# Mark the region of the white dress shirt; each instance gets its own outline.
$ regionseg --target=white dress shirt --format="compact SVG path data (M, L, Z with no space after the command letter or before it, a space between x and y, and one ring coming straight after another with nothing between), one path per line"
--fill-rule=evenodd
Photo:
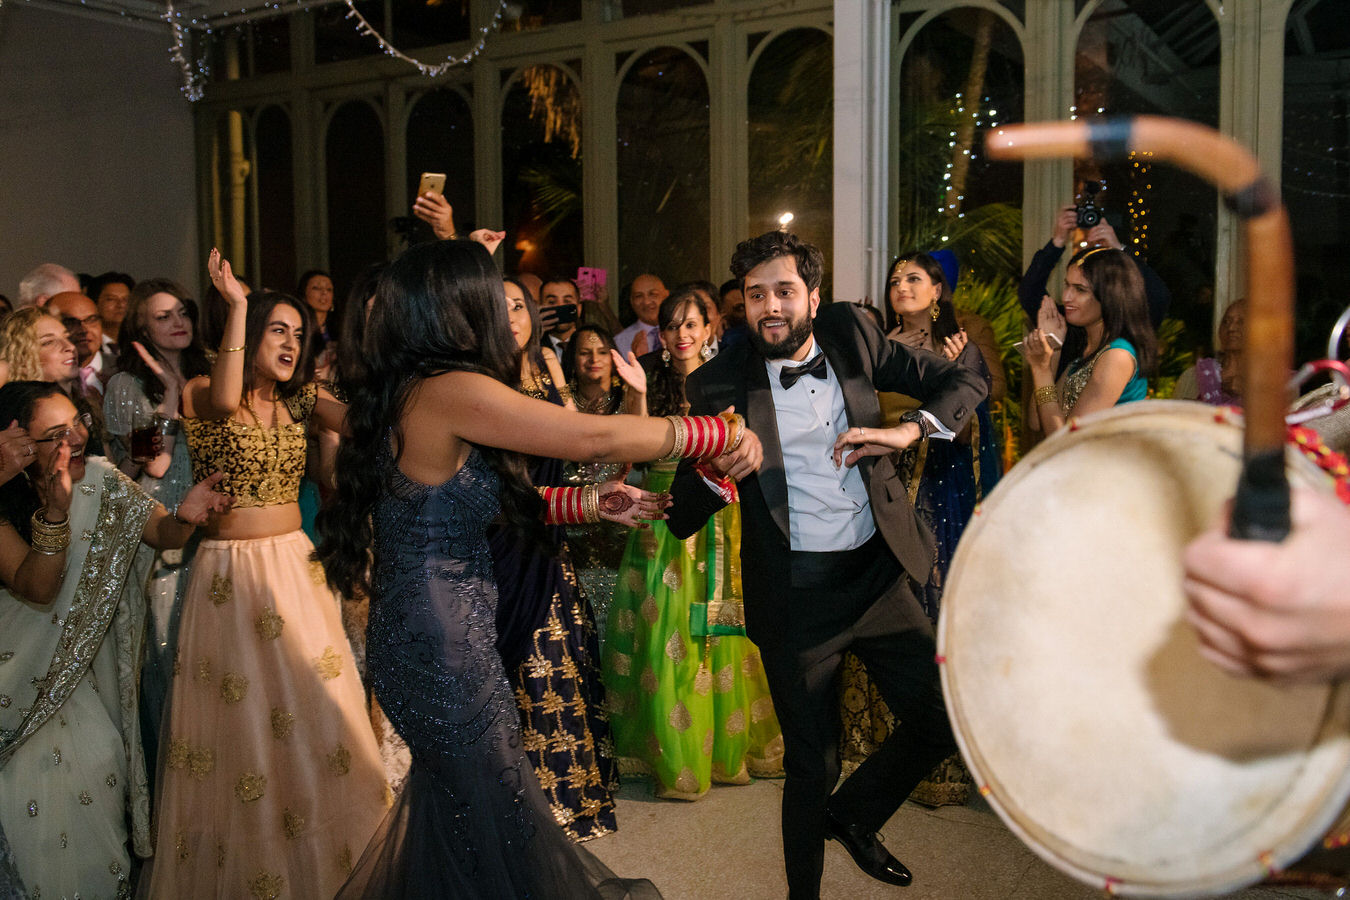
M639 320L621 330L615 337L615 345L622 357L626 358L632 348L632 344L640 330L646 329L648 333L648 352L661 349L658 326L649 325Z
M787 484L791 549L817 552L847 550L863 545L876 531L866 487L857 467L834 466L832 456L836 436L849 427L842 388L827 360L827 378L802 377L789 389L782 388L781 370L807 364L822 352L813 337L805 363L781 359L766 360Z
M834 466L832 455L836 437L849 427L841 384L826 358L826 379L804 375L789 390L782 387L781 372L786 368L809 365L822 351L812 336L806 361L766 360L787 484L791 549L816 552L848 550L863 545L876 531L865 484L856 466ZM930 413L919 411L931 425L929 439L951 439L955 435Z

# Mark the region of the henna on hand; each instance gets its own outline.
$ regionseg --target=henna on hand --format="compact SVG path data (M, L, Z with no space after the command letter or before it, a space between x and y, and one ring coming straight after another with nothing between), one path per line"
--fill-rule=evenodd
M599 499L600 511L602 515L614 517L621 516L635 505L635 501L620 489L601 494Z

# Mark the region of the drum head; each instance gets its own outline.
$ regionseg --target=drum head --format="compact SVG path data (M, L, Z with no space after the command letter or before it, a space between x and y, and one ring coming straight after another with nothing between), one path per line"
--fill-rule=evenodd
M1215 407L1172 401L1145 401L1107 411L1042 443L1003 479L971 520L953 560L937 629L943 687L958 743L980 790L1014 833L1051 864L1099 889L1142 896L1190 896L1231 891L1257 881L1301 856L1329 827L1350 795L1350 704L1342 686L1276 687L1256 679L1231 677L1199 656L1197 639L1184 617L1180 559L1184 546L1216 518L1237 483L1241 453L1241 427L1216 421ZM1325 485L1325 477L1293 450L1288 465L1292 482Z

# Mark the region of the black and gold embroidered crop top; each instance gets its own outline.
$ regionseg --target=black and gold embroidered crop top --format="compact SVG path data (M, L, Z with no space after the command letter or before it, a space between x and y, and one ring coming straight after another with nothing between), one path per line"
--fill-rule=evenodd
M300 482L306 469L307 421L316 403L317 387L312 383L284 402L295 423L270 428L257 424L246 424L231 420L206 420L184 417L181 422L187 441L194 482L203 480L215 471L225 473L216 490L234 496L236 508L272 506L298 501Z

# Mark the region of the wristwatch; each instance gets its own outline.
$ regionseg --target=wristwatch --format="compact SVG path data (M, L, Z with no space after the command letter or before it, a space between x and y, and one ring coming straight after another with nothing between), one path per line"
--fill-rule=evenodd
M903 423L910 422L917 425L920 431L920 439L927 439L933 431L931 423L926 416L917 410L912 410L901 415L898 422Z

